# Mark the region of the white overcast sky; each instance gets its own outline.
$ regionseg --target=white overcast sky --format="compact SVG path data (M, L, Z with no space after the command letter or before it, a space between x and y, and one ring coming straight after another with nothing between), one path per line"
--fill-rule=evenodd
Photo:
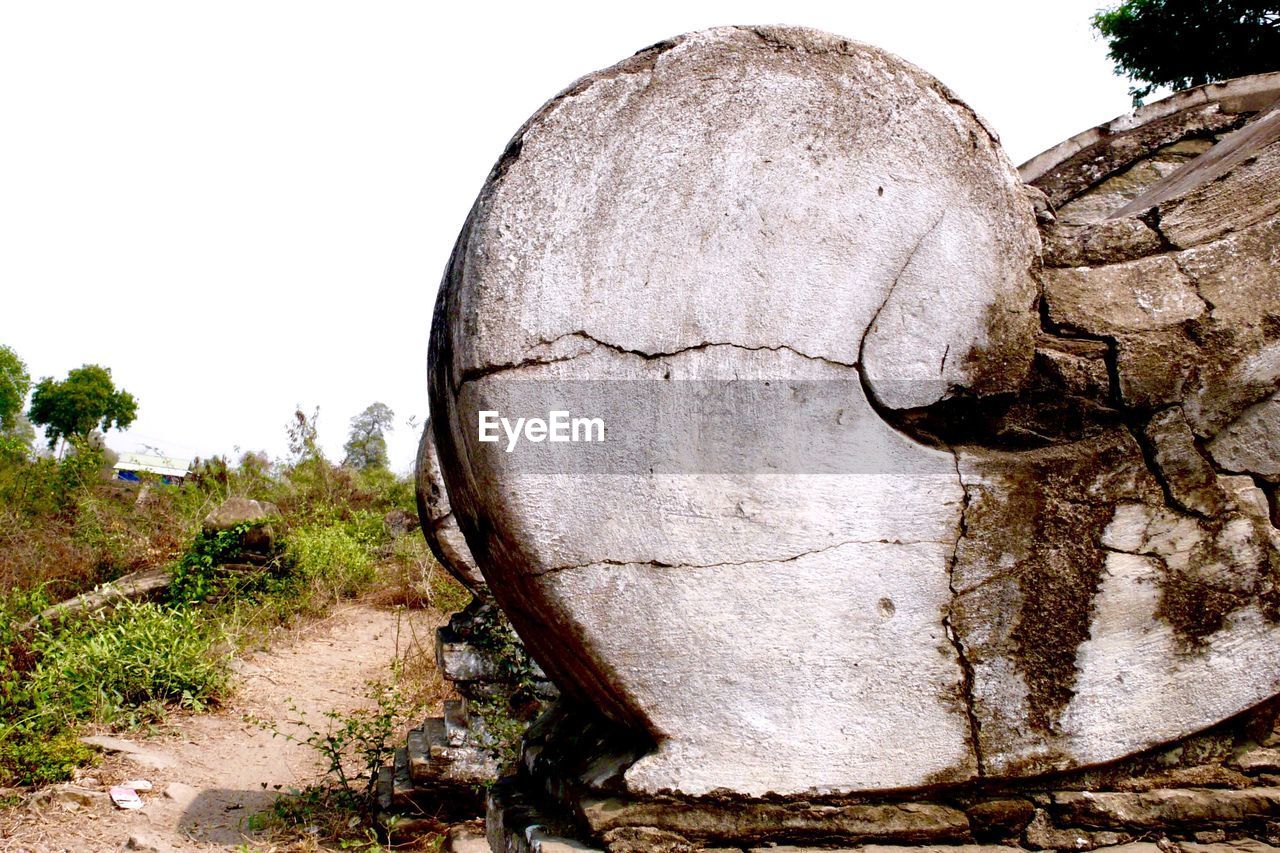
M283 454L286 423L296 405L321 408L321 442L339 459L349 419L373 400L390 404L402 425L390 438L394 468L407 470L417 441L402 421L426 412L425 361L430 310L444 263L470 204L507 139L538 106L576 78L674 34L721 24L785 23L820 28L891 50L929 71L971 104L996 129L1015 163L1129 109L1126 82L1115 76L1087 19L1105 0L1038 2L641 2L637 3L247 2L58 2L0 3L0 342L16 349L36 378L99 362L141 403L132 429L108 438L118 451L153 446L173 455L233 453L236 447Z

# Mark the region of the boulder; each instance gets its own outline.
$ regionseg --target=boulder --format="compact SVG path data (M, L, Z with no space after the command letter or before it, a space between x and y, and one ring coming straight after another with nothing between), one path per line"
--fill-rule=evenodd
M273 503L233 496L225 501L205 517L202 527L206 533L214 533L231 529L241 524L259 525L280 519L280 511Z
M384 515L383 524L384 528L391 537L404 536L420 527L419 520L411 513L397 508L389 511Z
M1079 206L1081 221L1058 223L1042 204L1039 223L1059 237L1042 277L1037 211L992 134L970 109L927 74L878 49L807 29L720 28L671 39L575 83L522 127L490 175L459 238L440 290L432 330L429 386L433 427L420 452L418 498L441 561L446 517L537 661L574 702L597 709L653 746L621 775L625 794L811 797L1033 775L1104 763L1184 737L1247 709L1280 690L1280 542L1260 483L1216 461L1213 436L1277 390L1271 207L1224 219L1236 232L1195 225L1227 199L1211 188L1195 203L1158 202L1182 218L1176 246L1160 237L1157 219L1106 228L1090 221L1111 203ZM1141 152L1089 161L1127 167L1191 134L1245 123L1196 113L1149 129ZM1108 176L1094 173L1042 184L1053 203L1069 201ZM637 816L626 824L696 837L690 826ZM1245 164L1249 200L1276 174ZM1139 198L1154 174L1115 188L1115 200ZM1178 155L1187 164L1215 149L1185 144Z
M977 771L962 694L965 669L942 619L951 598L947 576L964 500L953 455L903 437L876 412L930 406L960 387L985 395L1019 387L1030 366L1036 322L1031 266L1038 246L1033 208L994 138L974 113L928 75L881 50L805 29L728 28L687 35L582 80L530 120L496 168L463 232L443 287L433 331L432 417L450 505L495 594L539 660L563 687L655 736L659 749L630 768L627 782L636 790L705 793L720 787L752 794L904 787L967 778ZM477 442L478 412L539 406L542 391L600 407L617 434L652 440L652 449L607 443L589 470ZM726 412L717 424L749 444L741 458L710 440L690 450L689 405ZM769 421L806 390L812 397L789 436ZM725 399L725 380L745 380L746 400ZM843 438L833 477L818 457ZM827 430L807 441L799 429Z

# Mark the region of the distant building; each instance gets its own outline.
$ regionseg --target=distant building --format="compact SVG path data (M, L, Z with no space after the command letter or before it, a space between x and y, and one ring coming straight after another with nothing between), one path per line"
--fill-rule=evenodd
M162 483L173 485L181 485L190 472L190 460L154 455L135 453L120 453L118 462L113 466L118 480L136 482L143 479L142 474L148 474L158 477Z

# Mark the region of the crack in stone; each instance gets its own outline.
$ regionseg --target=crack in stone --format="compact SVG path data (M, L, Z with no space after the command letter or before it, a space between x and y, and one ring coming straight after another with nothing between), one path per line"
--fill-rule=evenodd
M978 777L986 776L986 767L980 739L981 723L976 710L974 694L976 676L974 668L966 653L963 642L953 623L953 618L959 594L955 585L955 571L958 563L960 547L967 533L966 516L971 498L969 491L965 485L960 467L959 453L952 449L957 479L963 495L956 536L951 556L948 562L948 587L951 594L947 609L942 621L945 633L956 653L962 674L961 689L961 698L964 704L970 732L971 747L976 764Z
M936 230L945 218L947 211L943 210L929 227L919 237L909 251L904 261L894 276L885 295L873 313L862 333L859 341L856 360L854 364L858 372L865 396L875 411L884 419L883 411L888 408L878 398L867 374L865 356L865 349L867 341L877 324L881 314L894 294L903 276L910 267L924 243Z
M583 330L578 330L565 333L550 339L543 339L534 344L535 347L550 347L564 339L577 337L594 345L591 349L565 356L546 358L529 358L516 362L512 362L464 371L457 387L499 373L575 360L600 348L650 361L660 360L690 352L722 347L726 347L755 352L760 351L782 352L787 351L805 359L860 371L858 362L846 362L834 358L807 353L789 344L761 345L754 346L725 341L707 341L667 351L648 351L628 348L602 340Z
M559 565L536 571L535 576L540 577L556 573L605 566L627 567L631 566L661 569L702 569L756 566L764 564L771 565L780 565L797 561L803 558L827 552L851 545L870 544L884 544L906 546L945 543L933 540L869 539L853 539L835 543L815 549L804 551L784 558L772 559L767 558L739 561L725 561L701 564L677 563L669 563L653 560L627 560L605 559L576 564Z

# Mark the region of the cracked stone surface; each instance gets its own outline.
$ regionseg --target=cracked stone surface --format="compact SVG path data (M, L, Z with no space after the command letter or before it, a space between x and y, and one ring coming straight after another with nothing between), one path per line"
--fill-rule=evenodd
M958 386L986 394L1016 388L1030 367L1036 323L1032 266L1038 243L1031 205L994 139L973 113L927 74L875 48L806 30L728 28L687 35L578 82L524 126L485 187L458 245L434 323L433 415L453 508L512 623L562 687L650 734L658 747L629 770L626 784L638 791L781 793L907 787L976 774L961 658L943 623L962 498L953 455L904 437L874 411L932 405ZM885 469L844 475L747 467L725 472L558 474L475 439L478 410L505 410L516 386L535 381L734 381L840 386L843 395L820 415L891 463Z
M1280 309L1276 284L1274 143L1248 128L1253 115L1198 101L1040 172L1038 209L982 121L935 80L885 52L825 34L789 28L722 28L679 37L579 81L544 107L516 135L478 197L447 270L433 321L430 396L441 473L458 530L529 649L564 692L645 736L653 747L623 774L630 794L804 795L910 788L992 777L1025 776L1108 762L1206 728L1280 691L1280 542L1271 521L1274 494L1269 401L1280 383ZM591 404L613 431L600 447L516 449L478 440L480 411L528 413ZM1224 145L1259 149L1206 187L1185 173ZM1111 222L1101 218L1167 184L1181 189ZM785 441L791 426L811 437L806 448Z

